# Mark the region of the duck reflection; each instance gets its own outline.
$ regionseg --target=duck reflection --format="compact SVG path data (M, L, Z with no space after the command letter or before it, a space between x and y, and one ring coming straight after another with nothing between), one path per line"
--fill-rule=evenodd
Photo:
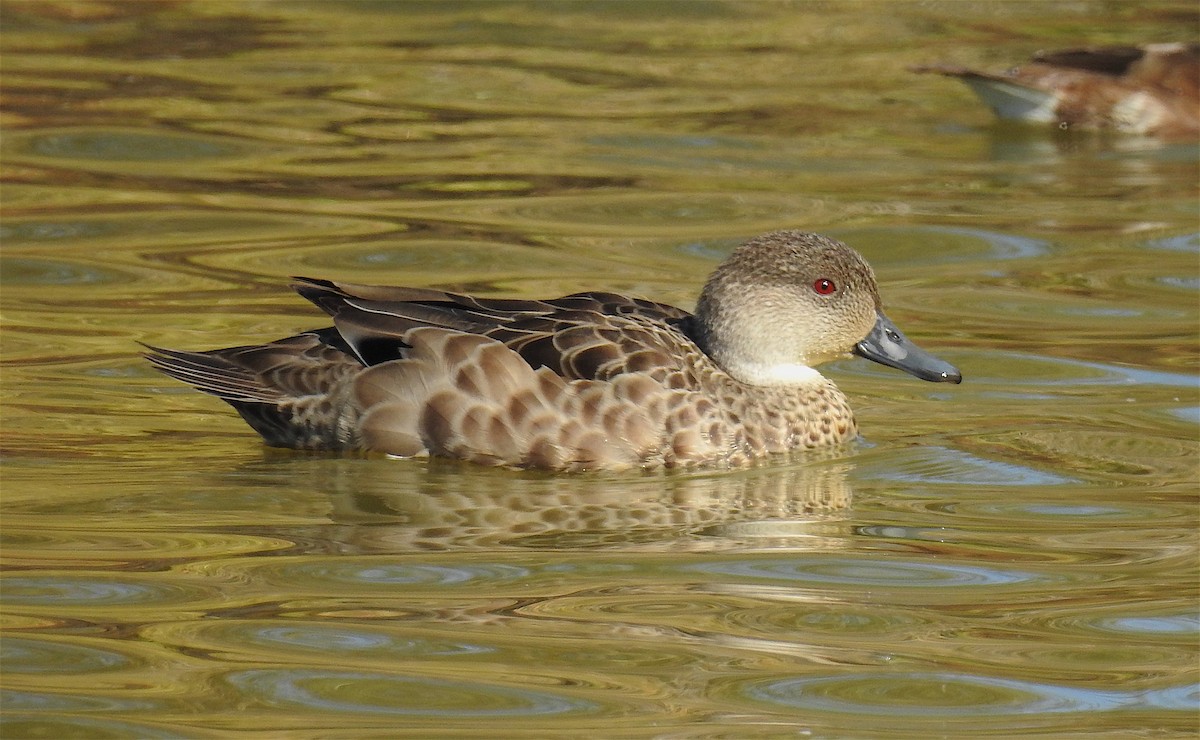
M506 547L539 548L635 547L650 550L717 550L737 546L806 548L830 547L819 526L840 519L852 500L847 476L852 464L836 449L795 454L781 464L779 460L747 469L682 473L558 476L528 472L490 469L445 460L417 461L334 459L313 460L312 483L329 494L336 531L323 533L338 549L362 552L391 552Z

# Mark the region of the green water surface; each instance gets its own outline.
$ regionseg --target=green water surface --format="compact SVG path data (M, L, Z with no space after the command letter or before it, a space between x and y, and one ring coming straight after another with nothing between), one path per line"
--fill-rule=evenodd
M1200 273L1197 144L1002 127L955 81L908 73L905 66L941 60L1004 70L1040 48L1197 39L1198 9L1189 2L430 2L0 1L0 307L3 311L0 497L0 733L4 737L741 737L1190 737L1197 730ZM548 297L588 289L616 290L690 307L706 275L742 238L785 226L843 238L874 264L888 312L913 339L963 369L962 386L931 385L858 359L822 368L851 396L864 437L851 447L736 471L557 476L429 462L300 455L270 450L223 404L152 372L135 342L192 349L261 342L323 325L325 319L285 287L289 274L443 288L495 296Z

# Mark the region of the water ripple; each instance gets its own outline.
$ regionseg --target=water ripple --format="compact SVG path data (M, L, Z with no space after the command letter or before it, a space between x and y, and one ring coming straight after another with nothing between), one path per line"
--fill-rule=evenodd
M1193 232L1145 241L1146 248L1163 250L1185 252L1195 254L1200 254L1200 232Z
M991 361L982 356L977 363L980 367L1006 368L1005 376L976 375L971 378L972 382L1004 385L1008 387L1024 386L1085 386L1144 385L1194 389L1200 386L1200 379L1195 374L1177 373L1145 369L1131 366L1045 356L1009 351L1004 351L1000 359Z
M1108 617L1096 620L1093 625L1098 629L1132 636L1174 638L1180 635L1186 635L1200 639L1200 617L1195 614L1181 614L1178 615Z
M586 199L567 196L486 200L470 202L456 201L444 204L403 204L397 207L397 214L415 218L424 218L445 211L442 217L462 223L481 223L542 233L601 234L621 237L658 235L682 238L699 236L712 237L715 223L726 233L733 231L745 235L820 216L834 217L832 205L818 199L761 193L591 193ZM845 207L839 204L838 215L844 216Z
M203 256L198 262L223 269L249 271L262 274L339 275L368 282L378 281L381 273L403 274L406 284L430 283L445 279L446 274L455 274L460 282L488 279L492 281L513 273L563 279L573 274L581 281L599 270L616 271L620 268L608 261L544 249L539 249L488 241L456 241L411 237L400 240L389 234L373 239L359 237L350 242L321 243L311 247L299 247L293 243L278 249L261 249L250 255L242 251Z
M754 607L732 611L726 616L729 624L753 629L755 633L763 635L792 634L805 639L824 642L850 642L859 643L863 640L900 639L931 626L933 621L929 615L919 610L892 608L885 610L873 609L853 604L822 604L802 603L783 610L776 605Z
M974 228L932 225L906 226L893 225L885 228L875 227L859 227L834 229L830 233L862 250L873 264L940 265L952 262L1026 259L1047 254L1052 250L1049 242L1019 235ZM877 250L873 244L881 244Z
M58 164L65 161L75 166L91 165L132 167L149 164L174 165L184 161L215 160L239 157L258 152L246 143L229 138L147 129L105 129L97 127L55 130L11 131L6 134L4 145L5 157L10 161L28 161L51 160Z
M1004 454L1013 459L1035 459L1061 470L1085 471L1092 476L1101 476L1110 481L1122 479L1142 485L1159 485L1162 480L1186 481L1190 477L1194 480L1196 469L1196 445L1194 439L1181 438L1173 439L1165 435L1133 434L1126 431L1110 430L1077 429L1037 425L1029 428L994 434L975 433L963 436L960 443L967 447L975 445L986 446L990 454ZM1142 505L1158 508L1158 501Z
M6 716L15 711L28 712L115 712L137 710L149 710L158 707L155 702L137 699L95 696L85 696L59 693L5 690L0 692L0 706L4 706L4 712ZM33 737L32 735L0 733L3 737Z
M1149 524L1167 517L1177 516L1182 513L1170 506L1156 505L1151 502L1136 505L1124 503L1103 505L1063 501L1048 502L996 501L961 501L949 504L939 503L934 507L962 518L970 518L980 521L1020 522L1023 530L1035 529L1047 529L1059 532L1069 520L1076 519L1110 521L1128 526L1132 524ZM1087 521L1079 523L1082 527Z
M854 675L788 679L750 683L743 689L746 696L755 701L787 706L792 709L872 715L891 715L915 717L987 716L1110 711L1156 707L1171 709L1193 709L1196 686L1172 687L1164 690L1128 691L1079 688L1027 681L947 672L869 673Z
M907 483L988 486L1013 486L1020 487L1060 485L1073 482L1074 479L1012 463L986 459L961 450L932 445L891 451L886 459L871 463L865 459L856 472L858 477L867 480L884 480Z
M0 735L6 738L134 738L153 740L160 738L173 740L185 736L178 730L167 730L147 724L98 717L76 716L45 716L33 711L18 713L8 711L6 704L6 711L0 719ZM63 709L63 711L79 711L78 707Z
M458 718L534 717L596 711L599 706L590 702L547 692L491 685L483 683L369 672L307 669L262 669L233 672L225 678L249 699L256 697L272 706L283 707L296 706L328 712Z
M133 579L121 580L113 576L92 573L76 575L8 576L3 581L5 607L97 608L108 606L126 606L189 602L209 596L212 591L187 584L141 581Z
M392 635L375 633L350 627L351 626L308 625L264 626L246 631L245 635L250 641L263 646L275 646L287 648L328 649L350 652L362 651L400 655L449 656L491 652L489 648L461 643L449 643L439 644L413 638L399 639Z
M334 239L362 239L375 235L395 233L400 227L389 220L348 215L340 216L316 213L286 215L268 211L230 209L214 212L197 209L175 208L170 210L139 213L134 220L124 213L91 213L86 216L9 219L0 231L7 248L20 249L45 257L45 252L69 244L88 251L75 257L97 258L96 249L124 259L131 250L146 250L159 262L177 259L181 252L190 252L188 259L196 260L198 256L225 255L230 257L216 266L244 271L244 265L235 261L232 256L257 263L270 257L277 259L307 243L316 242L320 248L329 248L328 241ZM269 248L277 241L287 242L287 247L277 250ZM246 245L254 241L258 249L248 254ZM265 274L279 275L281 269L264 270ZM176 282L184 277L174 272L170 278Z
M124 653L65 642L9 635L0 642L0 660L6 673L75 674L128 669L136 662Z
M301 564L288 569L288 577L345 584L358 583L375 586L459 586L478 581L493 583L518 580L529 576L531 572L527 568L493 563L445 565L394 563L373 564L325 562L313 562Z
M495 648L449 639L434 639L421 635L402 635L389 630L354 625L290 621L286 623L230 620L186 630L182 635L177 627L167 627L153 632L160 639L166 641L184 641L189 647L228 652L249 648L267 655L313 653L326 655L333 652L345 659L362 657L382 661L400 661L418 658L443 658L491 653Z
M117 284L134 282L138 279L131 273L107 267L103 268L78 261L63 261L41 258L8 257L0 260L0 275L3 275L3 284L11 286L91 286L101 284Z
M595 596L577 596L542 600L522 607L518 610L520 614L543 619L547 618L581 620L593 623L615 621L642 624L664 623L671 624L681 621L694 625L706 622L715 624L729 615L747 607L749 603L736 598L691 593L675 596L640 593L617 595L608 593Z
M888 586L910 588L940 588L973 587L1053 582L1060 579L1048 574L979 565L919 562L894 559L880 560L839 556L797 556L783 559L726 560L683 566L682 571L715 575L787 581L800 584L832 584L862 587Z
M159 559L176 559L223 556L274 551L291 547L295 544L282 539L233 534L191 532L184 534L169 532L129 532L35 529L33 523L37 516L19 517L11 515L0 540L7 548L19 548L24 558L44 563L78 561L80 549L86 549L89 561L95 563L102 561L121 563ZM16 525L13 519L24 520Z
M398 586L410 594L421 589L489 589L497 587L511 588L517 583L529 588L556 584L567 578L604 577L617 578L636 569L628 563L554 562L524 565L515 565L498 562L447 561L441 562L401 562L385 557L341 558L306 557L276 558L269 561L245 559L196 563L183 566L185 570L196 570L207 575L239 581L249 580L294 589L302 583L307 593L343 594L349 592L361 595L380 592L395 593Z

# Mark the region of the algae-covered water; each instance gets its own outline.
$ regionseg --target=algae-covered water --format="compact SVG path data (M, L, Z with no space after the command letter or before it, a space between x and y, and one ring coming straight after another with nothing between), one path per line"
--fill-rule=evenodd
M1200 255L1197 144L1002 127L956 82L907 73L906 65L942 60L1005 69L1043 47L1196 39L1194 3L344 2L186 2L7 2L0 5L2 397L0 642L3 737L216 737L247 732L278 737L723 737L1190 736L1197 728ZM846 240L874 264L889 314L919 343L963 369L962 386L931 385L858 359L824 368L852 398L864 437L852 447L737 471L556 476L434 462L306 456L267 450L227 406L152 372L135 342L192 349L257 342L324 325L323 317L287 289L288 275L435 287L495 296L547 297L588 289L616 290L689 307L709 271L741 239L776 228L806 228Z

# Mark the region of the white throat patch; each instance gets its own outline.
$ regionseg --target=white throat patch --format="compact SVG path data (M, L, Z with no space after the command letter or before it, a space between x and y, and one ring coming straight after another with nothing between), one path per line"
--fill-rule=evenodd
M810 385L824 381L824 377L812 367L799 363L760 364L740 363L726 367L728 373L735 378L750 385L773 386L793 386Z

